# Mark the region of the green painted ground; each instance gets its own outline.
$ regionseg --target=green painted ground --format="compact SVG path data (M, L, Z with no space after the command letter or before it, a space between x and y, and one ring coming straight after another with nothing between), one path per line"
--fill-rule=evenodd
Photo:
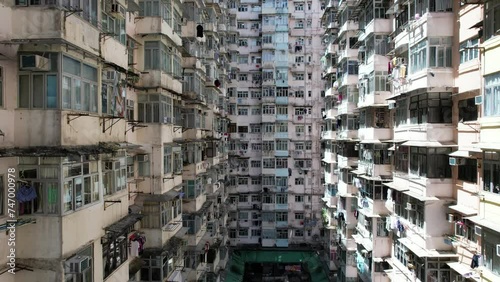
M244 282L245 262L258 263L305 263L311 275L312 281L317 282L329 282L328 274L323 267L319 257L316 252L294 251L251 251L238 250L234 251L226 268L226 277L225 282Z

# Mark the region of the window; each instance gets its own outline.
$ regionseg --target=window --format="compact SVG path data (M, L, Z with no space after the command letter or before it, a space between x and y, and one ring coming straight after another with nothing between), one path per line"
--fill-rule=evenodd
M297 29L302 29L304 28L304 24L303 20L299 20L295 22L295 24L294 28Z
M478 107L475 103L475 98L471 98L467 99L461 100L458 102L459 112L459 121L462 122L472 121L476 121L478 117Z
M81 11L76 13L75 13L85 20L92 24L92 25L97 26L97 12L98 0L66 0L60 2L63 2L63 7L68 8L72 7L77 8ZM55 6L57 2L53 0L15 0L15 5L20 6Z
M460 56L460 62L461 64L478 58L479 56L479 49L477 48L479 44L479 39L477 38L473 38L475 39L470 39L466 41L461 43L459 48Z
M451 169L449 165L449 153L451 153L451 148L436 148L414 147L410 147L410 172L415 175L423 177L432 178L451 178Z
M302 73L297 73L293 75L294 80L301 81L305 80L304 79L304 74Z
M295 185L304 185L305 183L304 178L295 178Z
M452 108L451 93L439 93L435 92L433 93L423 94L416 96L410 97L410 103L409 107L410 111L410 121L412 124L435 123L451 123L452 112Z
M103 192L104 196L113 194L126 188L126 157L117 159L103 160L101 167L102 169L102 173L103 181L102 179L103 187Z
M248 40L246 39L239 39L238 42L239 47L248 47Z
M58 98L58 58L58 54L46 54L44 57L48 58L50 63L50 72L35 72L37 71L28 72L20 70L19 75L19 87L18 108L49 109L55 109L59 107ZM94 91L97 96L97 72L95 68L95 81L93 79ZM80 72L81 74L81 69L76 70L78 74L74 79L81 79ZM97 100L95 106L94 112L97 112ZM3 97L3 88L0 92ZM71 95L71 91L67 94ZM63 88L64 86L64 79L63 81ZM0 105L4 102L0 102Z
M276 238L279 239L288 239L288 229L277 229L276 232Z
M168 25L172 26L173 13L172 10L172 3L168 0L160 1L150 0L145 1L139 1L140 10L139 13L140 16L153 17L161 17Z
M295 3L294 8L295 6L295 11L304 11L304 3Z
M64 204L63 212L68 212L72 210L76 210L87 205L95 202L99 200L99 179L97 161L81 162L77 163L73 163L68 165L63 165L64 187L63 185L64 196L63 200ZM123 189L125 186L126 171L125 170L119 172L117 179L120 185L119 190ZM110 179L108 174L106 180ZM106 185L110 183L103 183ZM122 175L119 173L123 173L123 178Z
M251 115L261 115L261 108L259 107L252 107L251 111Z
M467 219L462 218L455 223L455 235L460 236L461 236L472 242L477 242L476 236L474 231L475 227L474 223Z
M126 45L127 36L126 33L126 29L125 27L126 23L125 19L121 19L107 14L103 12L102 14L101 25L102 30L103 30L109 34L113 35L113 38L117 40L120 44Z
M500 275L500 256L497 255L497 246L500 241L500 235L498 232L492 231L483 228L482 235L483 236L481 241L482 243L482 250L484 266L491 271L496 275Z
M245 23L243 22L237 22L237 28L240 29L245 29L246 27L245 28Z
M484 39L487 40L493 37L497 34L500 29L500 2L496 1L488 1L483 5L485 5L484 10Z
M82 111L97 112L97 106L98 102L97 93L97 69L82 63L66 56L63 56L63 69L62 92L62 108ZM53 97L47 98L47 106L51 105L55 106L57 104L55 90L51 96ZM37 85L36 78L33 81L33 88ZM39 85L43 85L42 81ZM110 94L115 95L115 92Z
M281 151L288 151L288 140L284 139L277 139L276 142L276 150Z
M248 98L248 91L237 91L237 97L240 98Z
M429 67L452 67L452 37L446 37L442 38L428 38L429 46Z
M398 100L396 103L396 107L395 120L396 126L403 125L404 125L407 123L408 115L408 106L407 99L401 99L403 100Z
M145 177L150 176L150 166L149 155L137 155L136 158L138 162L138 172L139 176Z
M261 161L256 160L252 160L251 163L251 167L254 168L260 168L261 166ZM252 180L253 182L253 179Z
M302 195L295 195L295 202L304 202L304 196Z
M170 46L165 45L162 41L146 41L144 44L144 70L160 70L169 74L172 74L177 77L182 77L182 68L180 64L180 56L176 49Z
M484 102L484 116L500 116L500 107L497 106L500 104L500 73L495 73L497 74L493 74L485 76L484 97L483 96ZM500 13L500 5L498 9Z
M500 194L500 155L498 151L484 151L483 165L484 185L483 187L484 191L493 192L491 193Z
M423 40L414 46L410 48L410 72L413 73L417 72L427 67L427 40Z
M239 6L238 7L238 12L247 12L248 10L248 6L246 5L241 5Z
M59 214L60 210L60 199L59 195L60 191L60 168L61 158L35 158L21 157L19 160L19 164L18 168L19 172L19 179L26 181L34 188L37 196L34 200L18 205L18 215L39 214Z
M165 146L164 149L164 154L163 158L164 166L164 174L167 174L172 173L173 169L172 167L173 165L172 146Z
M301 229L297 229L295 230L294 231L294 237L303 237L304 235L304 231Z
M241 81L247 81L248 79L248 75L246 74L239 74L238 76L238 80Z
M165 95L159 94L145 94L143 95L138 95L138 120L145 123L167 123L169 124L173 122L173 109L172 98ZM197 118L189 116L185 118L186 124L192 120ZM195 124L193 121L193 127Z
M128 257L129 248L128 247L128 237L127 231L129 230L124 230L121 236L112 237L103 244L103 262L104 278L106 278L123 264L127 261Z

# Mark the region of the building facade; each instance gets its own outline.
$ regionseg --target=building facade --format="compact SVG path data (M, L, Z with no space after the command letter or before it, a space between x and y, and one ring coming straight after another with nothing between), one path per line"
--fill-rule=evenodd
M337 281L495 281L499 279L498 203L495 172L498 143L494 138L499 133L496 123L495 96L497 68L492 59L498 52L498 35L494 13L500 1L329 1L322 17L326 47L323 62L325 82L325 130L322 134L325 178L325 212L330 228L331 270L337 270Z
M228 81L229 59L225 44L227 28L227 6L217 1L91 1L16 1L0 3L0 136L0 227L4 232L0 235L1 281L221 281L227 256L225 223L226 213L228 154L226 133L228 128L226 90ZM15 246L6 244L9 238L15 238ZM17 218L15 224L6 221Z
M318 1L239 1L231 4L229 11L229 45L231 61L230 81L227 94L229 98L228 113L231 120L228 137L229 147L229 240L232 247L250 245L283 248L311 244L319 245L324 232L321 223L322 172L320 168L320 144L319 139L322 123L322 88L320 62L322 28L319 23L322 7Z

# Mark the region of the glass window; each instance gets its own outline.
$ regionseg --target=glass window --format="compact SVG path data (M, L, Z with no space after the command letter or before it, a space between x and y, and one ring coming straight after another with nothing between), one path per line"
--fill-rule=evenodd
M478 58L479 56L479 48L477 48L479 44L479 39L477 38L473 38L475 39L470 39L465 41L461 43L459 48L460 56L460 62L461 64Z
M493 193L500 194L500 156L499 152L495 151L484 151L483 165L484 185L483 187L484 191L492 192Z
M493 74L485 76L484 97L484 116L500 116L500 107L497 106L500 105L500 73L495 73L497 74ZM500 12L500 6L499 9Z
M461 99L458 103L459 111L459 122L476 121L478 117L478 105L475 104L475 98L471 98L462 100Z
M488 1L483 5L485 6L484 11L484 39L487 40L493 37L497 34L500 29L500 2L496 1Z

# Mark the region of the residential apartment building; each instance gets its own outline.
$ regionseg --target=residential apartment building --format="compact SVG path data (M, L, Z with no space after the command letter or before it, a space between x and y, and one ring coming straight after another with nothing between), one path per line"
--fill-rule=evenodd
M228 152L225 135L227 131L226 98L228 54L225 48L227 11L225 4L217 1L103 1L93 0L71 1L14 1L1 1L0 10L0 227L3 232L0 236L0 281L220 281L227 258L225 222L227 215L225 208ZM15 238L15 248L7 243L8 238ZM13 217L18 219L15 224L7 223Z
M322 28L319 23L322 7L318 1L245 1L231 2L230 11L229 45L231 61L230 81L228 85L228 112L231 122L229 129L229 192L230 196L229 217L229 241L232 246L258 245L262 247L293 248L300 245L318 245L324 233L321 223L322 173L320 166L320 136L323 106L320 61Z
M337 281L496 281L500 278L499 251L498 192L496 178L498 142L493 136L498 136L495 89L498 67L491 63L494 56L498 56L498 30L494 15L500 1L360 1L329 1L322 18L326 51L322 60L325 78L325 131L321 134L324 145L325 195L325 215L330 231L331 270L337 270Z

